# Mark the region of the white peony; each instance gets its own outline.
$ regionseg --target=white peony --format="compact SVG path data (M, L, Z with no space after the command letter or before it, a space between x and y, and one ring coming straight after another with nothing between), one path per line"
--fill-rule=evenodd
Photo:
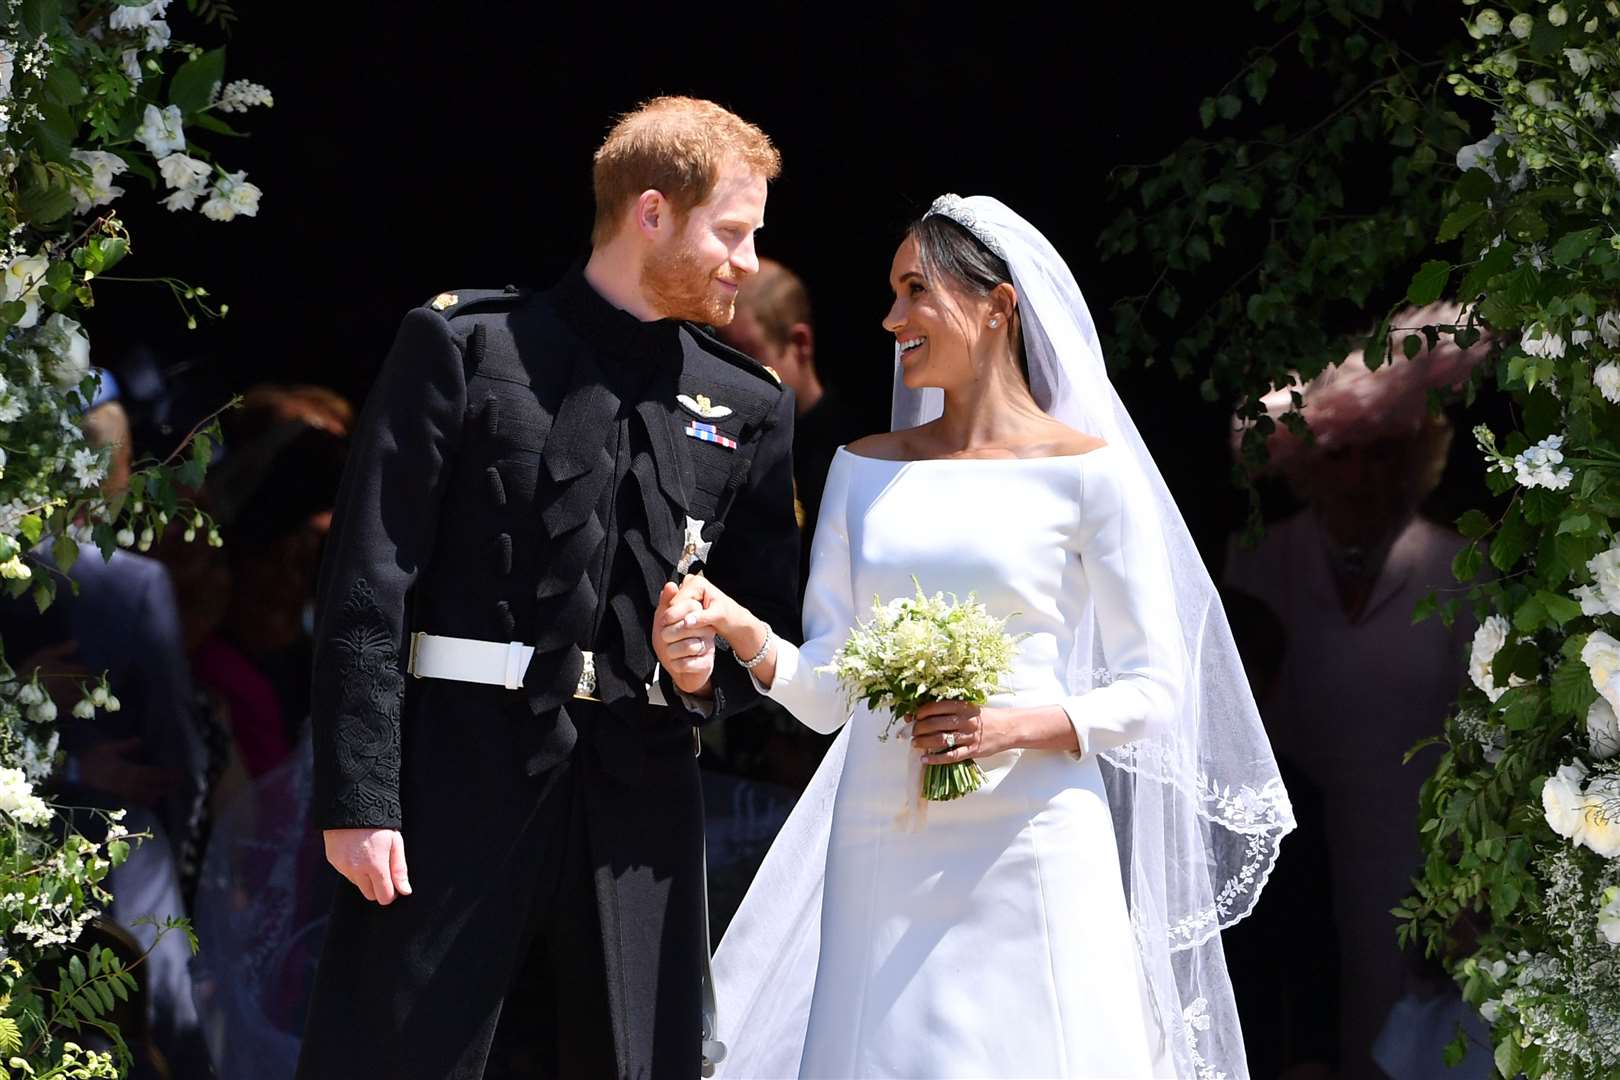
M94 151L74 150L70 157L89 168L91 174L87 185L82 182L73 190L78 213L85 213L96 207L109 203L124 193L123 189L112 185L112 180L127 170L127 163L116 154L106 151Z
M1583 788L1587 773L1586 767L1578 759L1562 766L1543 783L1542 798L1545 821L1557 834L1578 844L1582 842L1587 822L1587 801Z
M41 254L34 256L20 256L6 266L4 296L6 302L22 301L26 308L23 318L15 325L19 328L30 328L38 322L39 314L38 290L51 263L47 255Z
M1526 354L1542 358L1562 358L1566 351L1566 343L1562 337L1550 331L1544 324L1536 323L1521 337L1521 347Z
M1486 36L1497 36L1502 32L1504 24L1501 16L1492 9L1485 9L1478 14L1474 21L1474 25L1479 34Z
M157 163L159 171L165 183L171 188L196 192L203 191L212 172L211 165L180 152L176 152L162 157Z
M1527 13L1520 13L1512 18L1509 24L1509 29L1513 36L1521 40L1527 39L1533 30L1534 24L1534 17Z
M24 824L41 825L48 823L51 816L49 808L33 791L32 786L21 769L10 767L0 768L0 812L5 812Z
M1476 630L1472 643L1469 670L1470 677L1476 686L1494 702L1506 692L1507 687L1499 688L1494 685L1491 667L1496 655L1506 642L1509 631L1509 624L1506 618L1500 615L1492 615L1482 622Z
M57 387L65 390L78 386L89 372L90 344L79 323L59 313L51 316L39 332L36 343L47 352L42 365L44 373Z
M1591 756L1597 760L1605 760L1620 752L1620 718L1606 700L1600 697L1590 706L1586 719L1586 727Z
M1588 784L1583 806L1584 820L1578 842L1605 858L1613 859L1620 856L1620 775L1609 774L1598 777Z
M1620 715L1620 681L1616 681L1620 673L1620 642L1602 630L1595 630L1589 636L1581 652L1581 660L1586 664L1595 689Z
M134 135L156 159L183 152L187 146L183 127L183 115L179 106L173 104L161 109L149 103L145 108L143 121Z
M1597 925L1599 931L1610 945L1620 945L1620 888L1610 886L1604 893L1604 906L1599 910Z
M1593 378L1594 384L1604 399L1613 404L1620 404L1620 364L1610 361L1599 366L1594 372Z
M137 6L115 6L109 16L109 27L114 30L131 30L148 28L155 20L163 19L171 0L152 0L152 2Z

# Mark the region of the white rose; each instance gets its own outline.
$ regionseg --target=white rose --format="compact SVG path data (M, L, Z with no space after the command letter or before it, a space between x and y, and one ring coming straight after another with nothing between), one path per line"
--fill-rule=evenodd
M176 152L163 157L157 163L159 171L165 183L171 188L199 192L205 189L212 170L208 164L183 153Z
M1620 855L1620 775L1598 776L1587 787L1584 805L1584 820L1578 841L1601 856L1612 859Z
M1593 378L1595 386L1603 397L1612 404L1620 404L1620 364L1610 361L1601 365L1595 370Z
M1558 3L1548 10L1548 20L1554 26L1561 26L1565 25L1568 19L1568 12L1564 4Z
M178 106L172 104L160 110L156 105L148 104L145 108L143 121L134 135L156 159L184 151L186 147L186 140L183 129L183 114Z
M116 154L106 151L73 150L71 154L72 158L89 168L91 174L88 184L81 181L74 190L77 211L82 214L98 206L109 203L124 193L123 189L112 185L112 179L126 171L127 163Z
M1607 703L1620 715L1620 685L1616 682L1620 673L1620 642L1600 629L1591 633L1582 649L1581 658L1588 668L1594 687Z
M1472 643L1469 673L1474 684L1494 702L1500 698L1507 688L1498 688L1494 685L1491 668L1493 660L1506 641L1509 630L1509 622L1502 615L1492 615L1482 622L1476 630Z
M1586 727L1591 756L1597 760L1605 760L1620 752L1620 719L1607 701L1600 697L1590 706L1586 719Z
M1584 77L1590 72L1592 65L1591 57L1584 50L1567 48L1563 50L1566 60L1573 74L1579 77Z
M51 316L39 332L38 342L47 352L43 367L44 373L55 385L64 390L75 387L89 374L90 344L79 323L59 313Z
M1509 30L1516 38L1523 40L1529 37L1534 27L1534 17L1527 13L1521 13L1513 17L1509 24Z
M38 322L39 314L38 290L50 265L48 256L41 254L33 256L22 256L15 259L6 267L4 297L6 302L23 301L27 310L16 326L25 329L33 326Z
M1475 27L1480 34L1486 36L1496 36L1502 32L1504 24L1500 15L1491 9L1485 9L1476 16L1474 23Z
M1587 775L1586 767L1580 761L1573 761L1562 766L1543 783L1542 796L1545 821L1559 835L1576 843L1581 843L1587 823L1587 802L1582 786Z
M1620 945L1620 888L1610 886L1604 893L1605 904L1598 912L1598 930L1610 945Z

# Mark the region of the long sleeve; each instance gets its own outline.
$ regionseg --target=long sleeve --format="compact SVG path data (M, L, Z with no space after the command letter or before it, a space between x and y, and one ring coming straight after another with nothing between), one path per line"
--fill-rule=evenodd
M745 484L728 513L725 530L708 561L707 574L746 607L775 628L791 628L796 621L799 554L799 532L793 509L792 450L795 400L789 391L780 393L767 426L763 432ZM723 656L714 668L714 706L704 722L724 719L758 702L760 695L746 668Z
M1082 569L1094 603L1103 651L1113 677L1109 684L1063 700L1063 706L1075 728L1082 754L1092 754L1164 731L1173 724L1185 681L1185 649L1177 619L1168 561L1149 489L1133 476L1124 475L1113 451L1103 450L1108 458L1082 458L1080 508L1080 552Z
M786 640L778 643L775 676L765 694L792 712L802 724L824 734L838 730L852 715L843 689L832 675L815 670L828 662L847 638L855 622L847 512L850 454L836 455L827 477L813 540L808 581L803 607L804 645L796 646Z
M444 318L425 307L408 313L357 425L323 561L315 641L312 717L315 757L315 821L320 828L402 827L399 791L405 645L410 631L408 597L413 584L431 558L441 505L461 435L466 396L462 344Z

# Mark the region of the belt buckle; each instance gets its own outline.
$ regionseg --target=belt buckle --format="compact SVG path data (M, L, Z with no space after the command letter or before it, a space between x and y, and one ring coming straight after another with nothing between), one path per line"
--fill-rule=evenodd
M593 652L586 650L582 650L583 666L575 692L572 696L576 699L600 703L601 699L596 696L597 680Z
M423 636L423 632L419 631L410 634L408 660L406 670L413 677L418 679L423 678L417 672L418 653L420 641Z

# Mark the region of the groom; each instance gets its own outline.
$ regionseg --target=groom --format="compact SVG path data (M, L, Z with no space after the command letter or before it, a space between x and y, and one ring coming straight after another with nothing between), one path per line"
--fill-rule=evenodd
M699 1071L703 948L702 821L694 723L727 717L758 700L745 670L704 638L654 646L649 633L660 588L707 563L775 625L793 625L798 554L791 479L792 398L760 366L692 325L729 323L739 280L757 269L753 240L780 158L762 131L709 101L660 97L621 119L594 156L596 212L591 258L548 291L445 292L406 317L357 430L322 570L315 667L316 809L329 861L343 876L319 968L298 1074L303 1080L490 1078L517 1069L547 1077L696 1077Z

